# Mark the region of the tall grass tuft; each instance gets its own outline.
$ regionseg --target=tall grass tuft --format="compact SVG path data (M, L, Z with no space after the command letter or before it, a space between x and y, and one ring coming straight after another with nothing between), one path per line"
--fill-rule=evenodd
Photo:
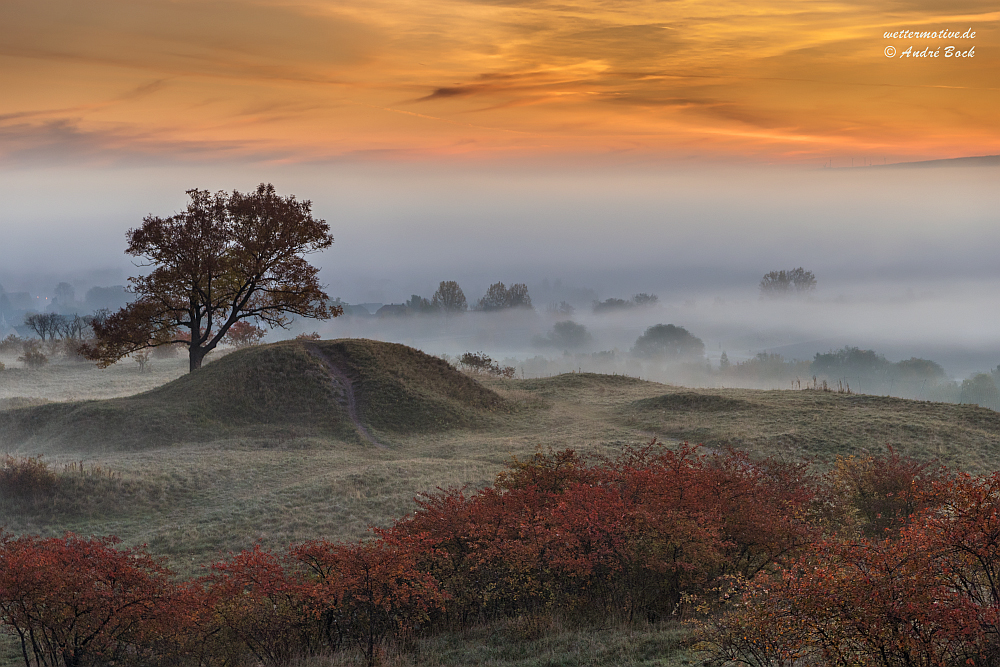
M40 455L35 457L16 457L6 453L0 461L0 496L10 498L34 498L51 492L57 484L57 477Z

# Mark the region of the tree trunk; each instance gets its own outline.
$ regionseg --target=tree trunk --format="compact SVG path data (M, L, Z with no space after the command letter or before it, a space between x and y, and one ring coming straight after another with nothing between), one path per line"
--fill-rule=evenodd
M202 362L208 351L205 348L192 345L189 348L189 373L201 368Z

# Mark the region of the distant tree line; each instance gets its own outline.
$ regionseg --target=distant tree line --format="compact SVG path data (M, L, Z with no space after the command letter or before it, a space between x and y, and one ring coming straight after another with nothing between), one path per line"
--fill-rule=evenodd
M634 295L631 299L609 298L603 301L593 301L593 313L602 313L615 311L638 307L642 307L655 305L659 300L656 294L640 293Z
M374 315L380 317L392 316L431 315L451 315L467 312L470 308L465 293L456 281L441 281L438 288L429 299L414 293L407 301L400 304L388 304L381 307ZM471 310L486 312L494 312L513 309L534 310L527 285L523 283L516 283L508 287L501 281L489 286L485 295L472 305ZM345 314L355 316L368 316L373 315L365 307L351 305L338 299L332 302L343 309Z
M88 290L83 302L76 300L74 287L68 282L59 282L54 290L52 298L43 300L39 297L32 296L29 292L8 292L0 284L0 321L6 322L7 326L16 326L22 324L25 316L35 313L55 314L71 317L81 314L91 315L103 309L114 310L126 305L133 297L124 286L93 287Z
M789 270L771 271L762 278L759 284L760 295L764 298L770 298L781 297L796 294L800 295L809 293L815 290L817 282L814 274L810 271L806 271L801 267Z
M718 369L720 378L726 381L751 385L789 386L793 388L816 388L855 393L886 395L952 403L973 404L1000 411L1000 366L987 373L976 373L960 383L951 380L939 364L931 360L913 357L893 363L877 352L849 346L838 350L815 354L811 361L785 359L782 355L770 352L762 352L747 360L732 363L725 351L721 355Z

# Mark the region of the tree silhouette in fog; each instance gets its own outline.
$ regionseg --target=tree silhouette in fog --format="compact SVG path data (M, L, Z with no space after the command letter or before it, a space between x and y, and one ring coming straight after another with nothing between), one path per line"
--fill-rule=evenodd
M804 294L815 290L817 282L814 274L801 267L787 271L771 271L762 278L759 284L760 293L762 297L779 297L794 294Z
M477 309L483 311L493 311L511 308L524 308L531 309L532 305L527 286L523 283L513 284L510 288L506 288L502 281L489 286L486 294L480 299L477 305Z
M637 340L632 350L633 355L644 358L660 358L674 360L691 360L703 358L705 347L703 341L688 332L685 328L676 326L672 324L658 324L648 328Z
M441 281L438 290L432 295L431 304L434 308L440 309L446 312L464 312L467 308L467 302L464 293L456 281Z
M191 370L199 369L206 354L216 347L233 325L244 319L285 328L293 316L324 319L342 314L340 306L331 305L317 278L318 270L302 257L332 246L333 240L328 223L311 215L311 201L279 196L271 184L262 184L253 192L212 193L195 189L186 191L191 200L185 211L167 218L147 216L140 227L128 231L128 254L141 259L140 266L155 267L146 275L129 278L136 300L94 325L96 340L84 347L84 355L105 367L138 350L172 344L187 345Z

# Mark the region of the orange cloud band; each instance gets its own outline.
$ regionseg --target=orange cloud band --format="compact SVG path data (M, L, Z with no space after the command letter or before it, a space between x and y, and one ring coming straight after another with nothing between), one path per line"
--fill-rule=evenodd
M1000 14L987 2L933 3L926 1L884 3L878 10L862 2L634 2L481 0L429 0L418 5L391 0L329 3L99 0L93 2L10 0L0 7L0 160L115 160L131 154L161 159L251 159L299 161L365 156L505 156L634 154L647 157L769 161L890 160L1000 153L1000 133L996 121L1000 73L997 31ZM941 47L940 58L889 57L890 45L895 53ZM974 57L945 58L949 45L966 53L974 45Z

